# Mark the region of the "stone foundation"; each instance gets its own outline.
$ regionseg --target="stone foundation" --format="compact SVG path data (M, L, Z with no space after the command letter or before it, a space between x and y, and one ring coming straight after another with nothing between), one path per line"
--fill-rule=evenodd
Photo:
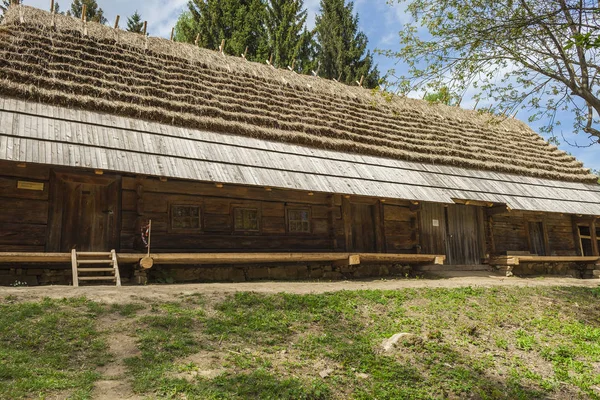
M593 271L597 268L594 263L589 264L573 262L565 263L558 263L524 263L514 266L497 266L496 268L501 271L505 271L509 277L512 274L518 276L552 275L569 276L576 278L589 279L594 277Z
M411 267L397 264L363 264L352 266L335 267L329 264L296 264L264 265L221 265L207 266L155 265L152 269L146 270L134 269L132 265L120 265L121 280L123 284L170 283L197 282L237 282L267 280L333 280L389 277L398 276L403 277L410 276L414 271ZM72 273L70 265L24 265L4 267L0 265L0 286L72 285ZM507 270L506 266L495 267L501 271L508 271L518 276L550 275L571 276L577 278L594 278L594 270L600 270L595 264L568 263L524 263ZM85 282L85 286L106 283L93 283Z
M362 264L354 266L335 267L327 264L285 264L283 265L249 265L191 266L170 266L156 265L151 269L147 271L150 282L159 283L198 282L238 282L262 280L334 280L392 276L405 276L411 272L410 266L394 265L382 265Z
M264 280L331 280L354 279L391 276L408 276L411 272L411 267L399 265L378 265L364 264L353 266L334 267L328 264L283 264L279 265L243 265L185 266L175 265L171 266L157 265L148 270L134 269L132 265L119 265L122 284L143 285L147 283L217 282L238 282ZM68 285L72 285L72 271L70 265L35 265L20 265L16 267L8 266L4 268L0 264L0 285L5 286ZM97 285L104 285L108 283L85 282L84 286Z
M0 265L0 286L26 286L49 285L72 285L72 268L70 264L66 265L60 265L56 264L48 265L41 265L22 265L14 266L8 265L6 266ZM122 265L119 267L122 283L129 283L133 274L133 267L130 265ZM94 285L104 285L107 283L86 282L85 286Z

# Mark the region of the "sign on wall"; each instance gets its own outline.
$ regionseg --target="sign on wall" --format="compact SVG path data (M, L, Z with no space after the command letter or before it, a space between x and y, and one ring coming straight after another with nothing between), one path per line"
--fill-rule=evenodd
M36 182L22 181L18 181L17 184L17 188L19 189L28 190L43 191L44 189L44 183Z

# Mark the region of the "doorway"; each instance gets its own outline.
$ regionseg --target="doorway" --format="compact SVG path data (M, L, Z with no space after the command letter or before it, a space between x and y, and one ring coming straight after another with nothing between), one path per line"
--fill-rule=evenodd
M446 265L480 265L485 253L484 242L483 211L480 207L454 204L447 205L424 203L421 208L421 240L422 252L428 254L446 254Z
M373 205L357 203L351 203L352 227L352 251L368 253L377 252L376 215L377 207Z
M483 217L481 207L462 205L449 205L446 209L447 237L447 263L451 265L477 265L481 264L485 254L483 242Z
M115 176L101 176L82 174L54 173L51 185L52 199L48 245L50 251L70 252L73 248L79 251L106 251L117 248L119 242L118 238L120 214L119 200L120 188L120 179Z

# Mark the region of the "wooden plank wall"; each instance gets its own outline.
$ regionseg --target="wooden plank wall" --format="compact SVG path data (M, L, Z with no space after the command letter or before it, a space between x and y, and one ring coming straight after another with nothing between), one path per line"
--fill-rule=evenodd
M0 213L0 252L7 251L44 252L46 244L48 219L49 195L49 168L38 166L28 165L24 168L18 167L16 163L0 161L0 202L2 209ZM22 181L40 183L44 185L42 191L17 188L18 181Z
M329 195L316 193L310 197L306 192L297 192L227 185L219 189L214 184L177 181L162 182L156 179L139 179L123 177L121 251L141 249L140 228L148 219L152 219L152 251L196 252L217 251L345 251L344 228L341 213L341 199L339 195ZM169 225L169 210L172 204L183 204L200 205L203 216L203 230L199 232L187 232L183 233L172 230ZM261 232L234 232L233 227L233 207L250 207L259 209ZM290 207L306 207L310 209L312 233L308 234L288 233L286 227L286 205Z
M491 226L495 254L500 255L509 252L530 252L529 230L528 226L529 222L543 222L547 236L548 248L548 255L561 256L566 256L577 255L577 247L575 243L573 224L571 216L562 214L549 214L513 211L509 213L488 216L492 219Z
M420 239L419 231L418 214L417 210L411 209L410 205L397 205L385 204L383 207L384 233L385 237L385 250L389 253L420 253L419 243Z
M421 207L420 226L422 252L426 254L446 254L447 250L446 245L446 224L445 209L443 204L427 203L422 203ZM433 221L437 221L435 226Z

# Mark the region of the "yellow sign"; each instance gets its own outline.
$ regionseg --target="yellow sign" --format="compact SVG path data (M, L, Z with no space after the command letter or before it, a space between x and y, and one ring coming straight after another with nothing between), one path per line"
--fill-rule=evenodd
M43 191L44 189L44 183L34 182L22 181L18 181L17 184L17 188L19 189L30 190Z

